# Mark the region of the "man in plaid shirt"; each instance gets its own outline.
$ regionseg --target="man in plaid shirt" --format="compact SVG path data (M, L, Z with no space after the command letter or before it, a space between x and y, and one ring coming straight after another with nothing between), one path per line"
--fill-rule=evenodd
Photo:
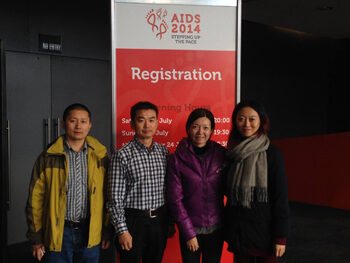
M167 157L169 153L165 146L158 143L154 142L153 138L158 126L158 108L153 104L149 102L140 102L131 107L131 126L135 133L135 137L130 142L114 153L110 163L108 181L108 208L111 213L111 221L115 228L117 234L116 245L122 263L136 263L161 262L166 245L167 239L169 217L165 204L165 181Z

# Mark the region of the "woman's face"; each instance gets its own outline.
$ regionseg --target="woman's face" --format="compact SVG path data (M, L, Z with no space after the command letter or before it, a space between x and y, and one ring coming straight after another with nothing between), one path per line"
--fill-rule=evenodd
M256 134L261 124L259 115L258 114L253 108L249 107L244 107L237 114L235 122L237 129L241 135L242 136L246 138L251 137L251 136Z
M196 119L190 126L188 133L191 140L193 144L197 147L204 147L210 138L213 131L211 128L211 124L210 120L206 117L203 117Z

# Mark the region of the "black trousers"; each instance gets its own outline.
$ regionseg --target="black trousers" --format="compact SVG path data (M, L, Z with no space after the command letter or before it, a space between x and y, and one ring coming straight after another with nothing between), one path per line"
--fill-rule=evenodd
M199 263L202 254L202 263L220 263L222 253L223 243L223 234L221 229L219 229L210 234L201 234L197 235L197 239L199 244L199 248L196 252L192 252L187 248L186 241L180 236L180 242L181 252L183 263Z
M142 259L142 263L161 263L164 251L166 246L169 221L169 217L167 212L160 213L156 218L152 218L144 216L126 212L126 222L129 232L132 237L132 249L128 251L122 250L117 237L116 240L116 247L119 254L121 263L140 263Z

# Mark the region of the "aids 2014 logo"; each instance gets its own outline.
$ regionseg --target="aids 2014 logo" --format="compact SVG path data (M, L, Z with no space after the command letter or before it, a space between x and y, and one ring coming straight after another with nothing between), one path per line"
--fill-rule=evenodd
M156 35L154 36L160 40L161 40L164 33L165 34L167 32L168 28L167 21L166 23L166 18L168 14L167 10L162 8L160 8L157 10L151 9L151 11L149 11L146 17L147 23L151 26L152 30L152 32Z
M167 10L168 9L160 8L156 10L152 9L147 13L146 18L146 23L150 26L152 31L154 35L157 39L162 40L164 35L171 31L171 39L177 44L197 44L197 42L200 38L200 34L201 30L200 25L201 19L200 14L182 13L173 13L171 16ZM170 24L170 30L168 29Z

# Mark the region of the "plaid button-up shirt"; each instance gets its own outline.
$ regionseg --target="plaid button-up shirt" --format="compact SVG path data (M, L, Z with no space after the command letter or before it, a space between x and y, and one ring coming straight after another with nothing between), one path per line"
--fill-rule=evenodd
M65 220L74 221L79 221L86 218L88 213L88 176L87 161L88 151L86 142L84 146L79 152L75 152L70 146L66 140L64 143L64 150L67 155L68 159L68 177L66 187L66 209ZM80 193L76 190L79 188L81 189ZM76 166L79 161L80 165Z
M108 201L107 205L111 215L112 224L114 225L117 233L118 234L128 231L125 221L125 208L131 208L143 210L161 207L165 202L165 181L167 157L169 153L165 146L154 142L149 152L148 148L135 138L119 150L112 156L109 169L108 182Z

